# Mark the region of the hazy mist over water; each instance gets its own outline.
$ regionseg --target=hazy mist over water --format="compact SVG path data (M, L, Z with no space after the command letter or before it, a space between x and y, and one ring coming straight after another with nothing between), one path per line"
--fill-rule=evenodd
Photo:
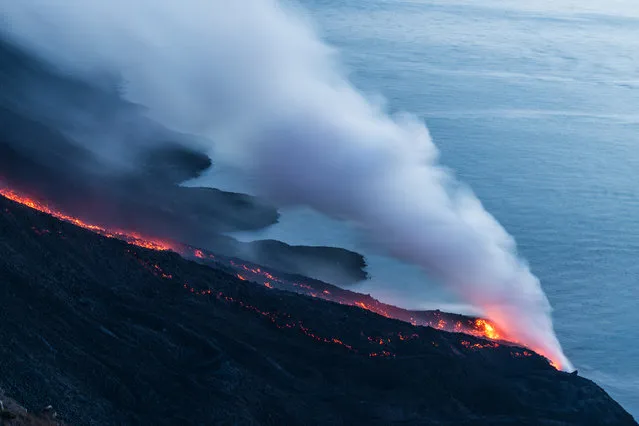
M408 110L424 119L442 155L442 162L473 188L490 213L517 239L519 251L539 278L554 308L555 329L566 353L581 373L602 385L631 413L639 417L639 310L639 261L639 4L634 1L531 1L523 2L498 1L304 0L304 4L325 39L339 48L354 83L372 97L384 95L391 110ZM297 243L340 245L367 253L373 278L359 289L403 305L429 307L459 302L434 284L423 291L425 279L417 269L370 253L347 226L304 209L285 212L282 223L260 235ZM231 173L223 170L208 178L229 188L246 189ZM393 293L380 293L376 283L402 279ZM420 288L424 298L432 297L433 304L411 298L411 289Z

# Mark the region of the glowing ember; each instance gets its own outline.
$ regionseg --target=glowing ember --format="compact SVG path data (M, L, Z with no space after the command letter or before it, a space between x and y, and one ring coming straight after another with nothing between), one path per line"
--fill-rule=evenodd
M528 351L524 350L525 351L517 352L511 352L511 354L512 356L517 358L526 357L531 357L532 355L532 353ZM556 368L558 368L554 365L555 364L551 362L551 365Z
M499 344L491 342L483 344L479 343L476 343L472 344L471 342L467 341L462 341L461 344L465 347L469 349L473 349L475 350L489 348L496 348L500 346Z
M383 358L395 357L395 354L392 353L388 351L384 351L380 352L377 352L369 353L369 357L385 357Z
M402 341L411 340L419 338L419 335L415 333L412 334L408 336L398 333L398 338Z
M118 239L122 240L134 245L154 250L165 251L171 249L171 245L162 241L149 239L145 238L134 232L118 230L110 230L98 225L87 223L78 218L73 217L52 208L34 199L7 188L0 188L0 194L8 199L36 210L50 215L61 220L91 231L106 237Z

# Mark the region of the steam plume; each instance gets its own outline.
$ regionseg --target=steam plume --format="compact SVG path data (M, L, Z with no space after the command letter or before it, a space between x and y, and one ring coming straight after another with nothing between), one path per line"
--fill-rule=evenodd
M566 369L571 368L554 334L549 304L537 278L517 255L515 242L469 190L459 184L449 172L437 163L438 152L423 124L410 114L391 116L356 90L340 70L331 48L323 44L301 12L274 0L191 0L178 2L166 0L68 0L60 3L43 0L0 0L6 23L4 33L68 72L87 77L101 71L121 76L127 98L148 108L149 116L178 131L186 131L214 141L214 156L235 164L255 179L260 193L280 203L307 205L326 214L351 222L388 254L418 265L485 313L510 335L547 356Z

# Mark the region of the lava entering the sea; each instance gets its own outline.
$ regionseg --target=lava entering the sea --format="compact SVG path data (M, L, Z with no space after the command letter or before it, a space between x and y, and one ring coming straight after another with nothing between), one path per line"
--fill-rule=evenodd
M369 296L345 290L323 283L317 282L312 285L294 280L280 278L259 266L249 266L236 260L216 256L199 249L192 248L185 245L144 237L135 232L109 229L103 226L88 223L78 218L60 211L44 203L10 188L0 186L0 195L10 200L103 236L122 240L130 244L148 249L160 251L173 250L187 258L207 263L211 262L233 270L236 277L243 281L252 281L262 285L269 289L277 289L289 291L341 304L355 306L388 318L392 318L408 322L416 326L429 326L443 331L463 333L492 341L484 344L463 341L461 345L470 350L497 348L501 343L522 345L502 332L493 323L486 319L469 317L437 311L409 311L390 305L384 304ZM297 328L308 336L322 342L340 345L352 351L351 346L336 338L327 338L316 336L301 323L278 325L282 328ZM216 297L232 302L271 318L271 314L216 292ZM394 357L393 353L385 349L369 353L369 357ZM185 284L185 289L200 295L212 295L212 290L197 290ZM165 279L172 279L172 275L164 273L156 264L153 273ZM531 356L528 351L515 351L511 353L516 357ZM396 337L401 341L414 337L400 335ZM370 341L384 344L386 342L382 339ZM550 360L552 367L558 368L557 364ZM40 236L48 232L37 230Z
M244 281L250 281L261 284L270 289L277 289L295 292L300 294L341 304L355 306L388 318L392 318L408 322L416 326L427 326L444 331L466 334L491 341L485 344L478 344L474 343L463 346L471 350L496 348L503 344L510 346L524 346L516 339L511 337L501 330L490 320L483 318L475 318L438 311L410 311L383 303L369 296L338 288L315 280L312 285L307 282L302 282L292 277L285 278L285 274L279 277L259 266L242 263L232 259L225 259L208 254L201 250L195 250L191 253L185 253L186 256L207 263L213 262L219 265L230 267L238 278ZM531 351L514 352L516 357L530 356ZM550 364L558 370L562 367L554 361L549 359ZM532 348L537 354L541 352Z

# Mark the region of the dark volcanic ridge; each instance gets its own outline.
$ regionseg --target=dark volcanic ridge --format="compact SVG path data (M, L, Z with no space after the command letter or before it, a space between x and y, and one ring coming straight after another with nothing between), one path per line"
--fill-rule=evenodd
M527 350L459 333L449 333L388 318L360 308L307 297L241 279L236 272L198 264L169 251L148 250L111 238L106 238L0 197L0 342L0 387L33 411L51 404L68 424L260 424L269 425L350 424L471 425L637 425L632 418L598 386L583 377L554 370L544 358Z

